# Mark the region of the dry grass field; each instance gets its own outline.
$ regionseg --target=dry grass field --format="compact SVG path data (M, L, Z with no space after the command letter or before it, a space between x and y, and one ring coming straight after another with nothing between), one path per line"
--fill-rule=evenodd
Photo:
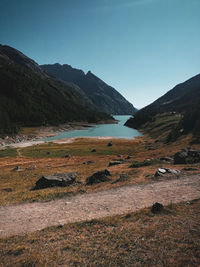
M112 148L107 146L109 140L93 139L76 139L73 143L65 144L56 144L50 143L30 147L4 150L0 151L0 205L5 205L23 202L42 201L46 201L72 194L92 192L108 189L112 187L118 187L126 184L135 184L148 183L158 167L166 167L180 169L185 166L177 166L164 162L155 160L164 156L173 156L175 152L186 146L188 140L184 139L170 145L164 145L161 143L156 143L148 137L142 137L132 140L114 139ZM66 187L58 187L33 191L32 189L39 178L44 175L65 172L78 172L77 184ZM95 172L107 168L112 175L110 182L102 183L91 186L86 186L85 183L86 178ZM134 160L141 162L148 159L152 159L152 165L138 168L128 168ZM122 173L129 174L129 179L126 181L115 183L112 182L117 180ZM110 161L124 159L123 164L108 167ZM16 165L19 167L19 171L13 171ZM90 164L82 164L87 161L94 161ZM91 152L92 149L96 149L96 152ZM126 159L128 155L133 158ZM65 155L71 155L67 159ZM199 168L198 164L194 165Z
M130 213L118 216L104 218L104 219L47 228L24 236L15 236L0 239L0 247L1 259L0 266L14 266L18 267L27 266L143 266L161 266L188 267L200 265L200 241L199 237L200 229L200 199L189 203L173 204L165 208L163 212L159 214L152 214L150 209L144 209L134 213Z
M0 266L14 266L18 267L27 266L181 266L200 266L199 214L200 200L189 203L171 204L161 214L153 215L148 208L132 213L86 222L56 226L22 236L13 236L0 239ZM164 144L144 135L134 140L113 139L113 147L106 146L110 140L98 139L76 139L73 143L63 144L56 144L52 143L23 148L0 150L0 205L7 205L25 202L42 201L48 201L70 195L75 195L81 193L95 192L125 185L149 183L158 167L164 167L182 169L185 165L177 165L156 160L164 156L172 156L176 152L190 144L190 136L171 144ZM69 172L78 172L77 184L66 187L58 187L33 191L34 184L41 176L49 174ZM95 172L107 168L112 174L111 181L89 186L84 185L86 178ZM141 162L148 159L152 161L151 165L138 168L129 168L133 161ZM128 174L129 179L123 182L113 183L122 172ZM108 167L110 161L124 159L123 163L119 165ZM191 166L196 168L199 174L200 164L194 164ZM82 164L89 160L95 162L91 164ZM193 148L200 149L200 145L193 145ZM19 171L13 171L15 166L19 167ZM96 152L90 151L96 148ZM126 159L127 155L132 158ZM69 158L65 157L70 154Z

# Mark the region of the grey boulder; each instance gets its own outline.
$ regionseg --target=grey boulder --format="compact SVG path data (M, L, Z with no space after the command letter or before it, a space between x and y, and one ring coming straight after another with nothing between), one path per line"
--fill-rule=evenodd
M37 181L35 185L34 190L42 189L52 187L57 187L57 186L61 187L65 187L70 185L76 182L77 173L75 172L71 173L66 173L58 174L43 176Z
M189 148L185 148L178 152L174 155L174 164L191 164L200 162L200 151Z
M91 185L103 182L110 181L110 178L107 176L111 176L110 172L106 169L102 171L99 171L95 173L86 179L86 185Z
M180 173L180 172L181 171L172 169L166 168L158 168L158 169L154 175L156 177L163 176L167 174L175 174L176 175Z

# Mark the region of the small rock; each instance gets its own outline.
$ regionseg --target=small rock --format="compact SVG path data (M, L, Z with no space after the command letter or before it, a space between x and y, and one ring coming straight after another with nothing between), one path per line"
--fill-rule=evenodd
M50 152L45 153L48 155L50 155Z
M169 162L173 161L173 158L169 157L162 157L160 158L159 159L159 160Z
M13 168L12 171L21 171L23 170L18 167L20 166L17 166Z
M113 161L109 162L109 167L112 166L122 164L122 161Z
M92 149L91 152L96 152L96 149Z
M107 176L111 176L110 172L106 169L102 171L99 171L95 173L91 176L86 179L86 185L90 185L103 182L109 181L111 179Z
M158 169L154 175L154 177L163 176L166 174L179 174L180 172L181 171L177 170L166 168L158 168Z
M151 212L155 214L160 213L162 210L163 212L164 207L161 203L155 202L157 203L154 203L151 209Z
M108 146L112 146L113 144L111 140L107 145Z
M161 168L158 168L158 169L154 175L155 177L159 176L163 176L166 172L166 170Z
M94 161L89 161L91 160L83 162L84 165L86 165L94 163Z
M128 159L127 160L132 158L134 157L129 155L124 159Z
M18 171L19 170L19 166L17 166L13 168L12 171Z
M57 225L58 230L59 228L63 228L64 226L64 224L61 224Z
M68 155L63 156L66 158L70 158L70 155L66 154Z

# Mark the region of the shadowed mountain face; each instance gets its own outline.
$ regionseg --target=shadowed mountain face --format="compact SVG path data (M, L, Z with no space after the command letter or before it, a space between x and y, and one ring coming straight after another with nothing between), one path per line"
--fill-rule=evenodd
M182 132L185 133L193 132L193 134L200 137L200 118L199 114L200 110L200 73L190 79L176 86L171 90L151 104L142 109L135 114L134 118L129 119L126 123L126 126L136 128L140 127L147 122L151 121L154 116L158 114L169 112L180 113L183 115L183 119L180 122L177 128L173 130L173 134L178 135L174 133L177 132L182 128Z
M105 83L91 72L90 71L86 74L81 70L72 68L71 66L66 64L62 65L57 63L52 65L44 65L40 66L45 72L57 78L65 81L70 82L78 86L85 94L89 99L94 107L101 111L111 114L118 115L124 115L135 114L136 110L131 103L130 103L118 92L113 88Z
M55 125L69 121L82 121L95 122L102 120L111 119L110 115L109 115L95 111L89 105L90 100L85 95L79 88L75 88L45 74L38 64L17 50L8 46L0 45L0 133L15 133L20 126L37 126L50 124Z

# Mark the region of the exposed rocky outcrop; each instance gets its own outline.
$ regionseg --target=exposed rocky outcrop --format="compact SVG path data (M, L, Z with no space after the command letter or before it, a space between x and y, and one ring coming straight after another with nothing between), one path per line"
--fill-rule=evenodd
M86 185L92 185L98 183L109 181L110 181L109 175L110 176L111 176L110 172L106 169L105 170L99 171L95 173L91 176L86 179Z
M66 173L58 174L43 176L37 181L35 185L34 190L42 189L46 188L59 186L61 187L65 187L70 185L76 182L77 173L75 172L71 173Z
M190 148L185 148L178 152L174 155L174 164L191 164L200 162L200 151L195 150Z

